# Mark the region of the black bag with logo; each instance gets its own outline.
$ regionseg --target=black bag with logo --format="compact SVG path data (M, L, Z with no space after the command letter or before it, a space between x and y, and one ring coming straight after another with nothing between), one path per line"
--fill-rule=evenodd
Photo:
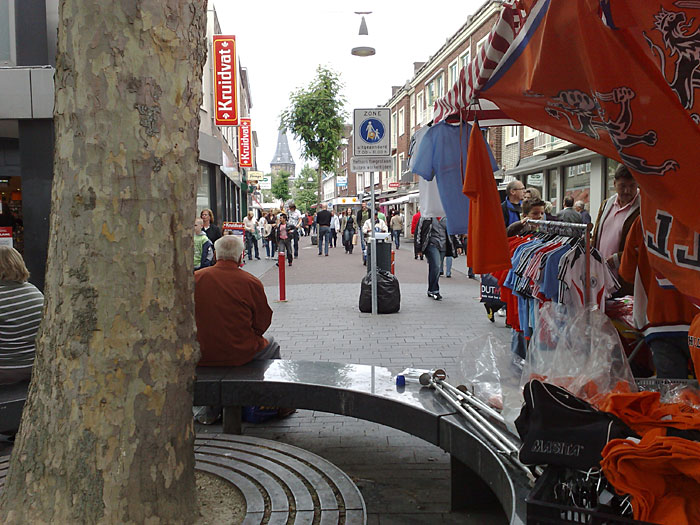
M601 453L607 442L615 438L640 437L615 415L601 411L559 386L534 379L525 385L523 392L525 403L519 416L514 422L523 443L519 454L520 462L531 465L555 465L585 470L600 467Z

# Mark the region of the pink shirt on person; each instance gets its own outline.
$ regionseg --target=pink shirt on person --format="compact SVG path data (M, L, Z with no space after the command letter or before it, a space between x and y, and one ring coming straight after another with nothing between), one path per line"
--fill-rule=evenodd
M639 197L639 193L626 205L621 207L619 201L619 195L615 200L611 210L607 215L603 224L599 225L600 231L598 250L605 259L618 252L624 223L628 217L632 210L632 206Z

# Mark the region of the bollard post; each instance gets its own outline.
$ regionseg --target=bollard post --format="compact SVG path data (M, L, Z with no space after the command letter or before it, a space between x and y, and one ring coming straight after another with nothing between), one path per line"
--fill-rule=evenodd
M285 270L285 254L283 251L279 251L278 253L279 289L279 302L286 302L286 293Z
M395 274L395 252L392 248L391 255L391 272L394 276Z

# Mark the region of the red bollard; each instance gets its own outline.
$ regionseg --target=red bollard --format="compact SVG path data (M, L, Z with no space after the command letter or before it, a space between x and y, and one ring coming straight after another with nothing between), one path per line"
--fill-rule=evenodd
M394 276L395 274L395 252L392 248L391 255L391 272Z
M285 254L282 252L278 252L279 281L279 302L286 302L286 293L285 270Z

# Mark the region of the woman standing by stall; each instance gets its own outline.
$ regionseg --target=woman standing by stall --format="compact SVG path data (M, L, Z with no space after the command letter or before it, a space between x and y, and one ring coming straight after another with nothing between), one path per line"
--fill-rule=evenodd
M276 215L269 211L264 217L265 221L263 235L263 241L265 245L266 255L266 259L273 259L276 251L276 242L274 234L274 229L277 223Z

